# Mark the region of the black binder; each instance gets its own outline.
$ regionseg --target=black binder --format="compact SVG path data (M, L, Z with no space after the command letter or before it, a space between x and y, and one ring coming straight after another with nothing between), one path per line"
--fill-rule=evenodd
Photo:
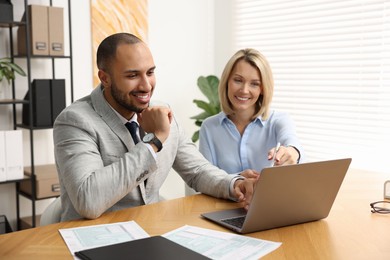
M13 12L13 6L10 0L0 0L0 23L7 22L12 22L14 21Z
M54 79L52 80L51 81L51 110L52 124L54 124L54 122L57 117L66 106L65 91L65 80L63 79Z
M131 259L144 260L156 259L163 260L175 260L173 259L183 260L210 259L205 256L180 245L162 236L154 236L146 238L134 240L126 242L90 249L75 252L75 255L81 259L86 260L114 259L119 260Z
M33 120L33 127L52 127L54 122L56 118L59 114L66 106L65 79L34 79L31 86L32 96ZM24 125L30 125L30 119L29 112L30 104L24 104L23 107L22 117L22 121ZM29 100L29 92L28 90L23 100Z
M33 119L33 127L52 127L51 108L50 83L50 80L42 79L34 79L31 87L32 93L32 97ZM23 107L23 124L28 125L30 124L29 109L29 104L25 104ZM29 100L29 90L25 96L24 100Z

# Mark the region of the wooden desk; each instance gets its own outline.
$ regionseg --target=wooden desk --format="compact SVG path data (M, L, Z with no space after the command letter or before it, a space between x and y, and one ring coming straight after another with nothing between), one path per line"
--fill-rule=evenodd
M329 216L324 220L249 234L249 236L267 240L282 242L282 246L273 252L265 256L263 259L390 259L390 215L371 214L369 203L383 199L383 186L385 181L390 179L390 175L353 170L349 170ZM134 220L147 232L151 235L159 235L180 227L187 224L211 229L229 232L229 231L201 218L199 213L220 209L237 207L236 203L217 199L203 195L195 195L106 214L95 220L81 220L66 222L0 235L0 259L72 259L69 251L57 229Z

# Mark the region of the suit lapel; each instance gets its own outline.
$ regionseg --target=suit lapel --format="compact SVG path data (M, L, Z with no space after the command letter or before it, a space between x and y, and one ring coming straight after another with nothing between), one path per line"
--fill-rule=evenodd
M125 125L121 121L118 117L105 99L103 95L101 84L92 92L91 96L92 104L96 112L100 115L102 119L107 125L121 140L127 148L129 150L134 147L134 143Z

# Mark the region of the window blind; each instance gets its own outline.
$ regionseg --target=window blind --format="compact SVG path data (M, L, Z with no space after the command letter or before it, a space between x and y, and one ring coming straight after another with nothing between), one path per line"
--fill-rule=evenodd
M389 172L388 162L390 142L390 0L282 0L235 0L233 7L233 45L236 50L248 47L256 48L268 58L273 71L275 82L275 89L272 106L276 110L287 111L294 120L299 137L305 149L308 161L324 160L345 157L352 157L354 167Z

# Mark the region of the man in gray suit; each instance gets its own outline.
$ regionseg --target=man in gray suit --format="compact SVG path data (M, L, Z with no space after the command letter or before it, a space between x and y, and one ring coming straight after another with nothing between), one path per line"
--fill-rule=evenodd
M56 119L53 130L56 162L60 180L62 209L61 221L82 218L95 219L105 212L157 202L159 198L159 190L172 167L191 188L216 197L237 200L247 207L251 199L253 191L253 179L241 177L258 177L258 172L247 170L240 175L230 175L210 164L199 152L197 148L185 134L175 119L171 110L167 105L152 102L151 99L156 83L154 72L155 66L151 52L145 43L133 35L125 33L119 33L107 37L100 45L97 52L98 75L101 83L91 94L75 102L64 110ZM134 138L125 125L135 121Z

